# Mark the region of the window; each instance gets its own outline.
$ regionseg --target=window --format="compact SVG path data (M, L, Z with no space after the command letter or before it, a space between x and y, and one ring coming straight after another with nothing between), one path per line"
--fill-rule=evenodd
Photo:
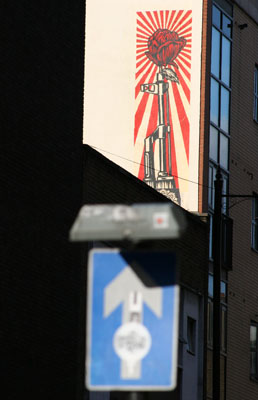
M257 379L258 379L258 374L257 355L257 351L258 351L257 347L258 341L257 342L258 324L255 322L251 322L250 329L250 374L252 378Z
M254 193L253 195L256 196L253 200L252 203L252 228L251 245L254 250L258 251L258 195Z
M228 15L232 16L233 14L233 8L231 3L226 0L215 0L215 1L219 7L221 7Z
M258 123L258 66L255 67L254 76L254 107L253 116L254 120Z
M222 247L222 255L221 259L223 268L227 269L228 270L232 270L232 257L233 237L233 220L227 216L226 215L222 215L222 228L221 226L222 234L221 233L222 239L221 243Z
M212 17L211 60L210 100L210 121L209 144L209 157L210 161L209 182L209 210L212 214L214 206L214 197L213 184L216 173L214 173L218 165L221 167L223 176L223 193L227 195L228 191L229 159L230 133L230 116L231 94L231 59L232 37L232 14L233 10L231 4L225 0L213 1ZM258 65L257 67L257 123L258 121ZM223 213L227 215L227 206L223 203Z
M210 221L210 236L209 257L212 262L213 257L212 229L214 214L214 182L216 178L217 167L220 166L223 182L222 194L228 195L229 179L229 159L230 137L230 118L231 96L231 73L233 14L233 7L232 3L226 0L213 0L212 13L211 59L210 88L210 118L209 141L209 179L208 202ZM222 230L221 234L222 266L222 271L221 292L221 376L221 391L220 396L221 400L225 400L225 384L226 368L227 346L227 285L225 281L227 278L227 272L225 268L230 269L232 256L232 221L226 217L228 213L228 198L223 196L222 203ZM208 346L207 353L207 399L212 399L212 374L213 320L213 276L209 273L209 278L207 320L207 342ZM258 121L258 65L257 67L257 123Z
M221 351L222 353L226 354L227 348L227 282L221 279L221 291L220 295L221 307ZM207 343L209 348L213 348L213 275L209 273L208 284L208 295L207 318Z
M187 320L187 351L194 355L196 351L196 320L190 317L188 317Z
M212 348L213 346L213 303L212 299L209 298L208 300L207 315L207 342L208 346Z

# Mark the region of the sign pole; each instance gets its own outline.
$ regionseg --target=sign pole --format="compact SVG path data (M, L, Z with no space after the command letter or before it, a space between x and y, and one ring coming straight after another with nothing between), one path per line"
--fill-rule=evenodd
M127 397L126 400L144 400L145 396L146 397L144 393L136 392L130 392Z
M70 231L70 239L74 241L124 241L128 250L114 249L92 249L89 254L87 304L86 386L90 390L126 391L118 397L128 400L143 400L148 398L147 391L173 390L176 386L178 331L179 290L176 269L177 265L176 254L170 251L159 251L139 250L143 245L142 240L177 239L185 229L185 218L180 208L170 203L161 203L145 204L141 203L130 206L122 205L87 205L83 206ZM162 373L157 374L156 367L162 365ZM160 331L164 332L162 341L160 341ZM105 340L102 339L105 331Z

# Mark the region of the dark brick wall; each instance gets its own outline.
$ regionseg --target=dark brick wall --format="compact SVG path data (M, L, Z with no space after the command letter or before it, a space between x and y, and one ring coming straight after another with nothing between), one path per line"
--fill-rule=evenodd
M258 253L251 249L251 221L252 199L230 199L230 215L234 220L233 243L233 270L229 274L228 319L227 395L227 400L240 399L258 399L258 383L250 379L250 320L258 321L258 299L257 295L258 279ZM234 10L234 18L232 64L232 89L231 122L230 167L230 194L252 195L253 191L258 193L258 125L253 119L253 112L254 70L258 62L258 44L257 40L258 26L245 12L235 5ZM248 23L248 27L242 30L238 29L238 24Z
M168 202L167 198L162 195L120 167L116 165L99 153L87 145L84 145L84 204L126 204L156 202ZM179 260L179 283L185 287L198 293L206 299L207 293L208 273L208 254L209 226L207 218L198 216L181 209L185 216L187 224L186 230L182 237L176 240L166 240L142 242L139 246L141 248L166 250L169 249L176 252ZM206 355L206 300L204 302L204 330L203 334L204 340L204 366ZM177 399L179 395L175 393L165 392L156 394L161 399ZM129 243L119 242L106 243L105 245L126 248ZM124 398L122 394L113 393L111 398L115 400ZM87 263L87 248L85 245L84 262L85 266ZM81 346L81 355L86 350L82 341ZM82 304L81 311L83 319L85 305ZM152 398L150 394L145 394L147 399ZM81 334L85 335L82 329Z
M84 13L85 2L81 0L40 1L5 1L1 11L1 29L3 33L1 65L1 127L3 151L0 173L1 185L1 254L0 283L1 321L0 328L1 398L15 400L24 397L28 400L55 399L83 399L84 352L84 287L85 267L82 262L80 246L68 242L68 232L83 201L91 203L167 201L166 199L121 169L106 161L90 149L84 150L86 182L84 200L82 191L83 173L82 123L83 105ZM206 272L207 227L196 218L188 213L189 226L184 241L170 246L183 249L185 254L181 259L182 278L190 286L202 291L207 280L201 278ZM171 243L161 242L160 247L167 247Z
M1 378L0 397L4 399L75 399L80 388L78 384L78 312L81 266L79 247L68 242L68 232L81 204L82 194L82 144L84 19L85 2L80 0L44 1L10 1L2 2L1 9L1 141L4 152L1 159L1 229L3 233L1 248L0 286L1 313L0 332L1 344L0 348Z
M126 204L156 202L168 202L167 198L162 195L120 167L116 165L99 153L88 146L84 144L84 203L87 204L113 204L117 203ZM187 228L181 238L173 241L166 240L149 242L145 244L150 248L170 249L178 252L180 259L180 279L182 283L204 294L206 292L208 264L208 223L203 222L199 217L181 209L185 216L187 223Z

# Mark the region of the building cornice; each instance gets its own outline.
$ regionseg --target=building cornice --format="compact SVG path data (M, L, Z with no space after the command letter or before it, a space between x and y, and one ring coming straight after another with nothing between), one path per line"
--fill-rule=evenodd
M234 0L234 3L238 5L241 8L257 23L258 23L258 5L257 0Z

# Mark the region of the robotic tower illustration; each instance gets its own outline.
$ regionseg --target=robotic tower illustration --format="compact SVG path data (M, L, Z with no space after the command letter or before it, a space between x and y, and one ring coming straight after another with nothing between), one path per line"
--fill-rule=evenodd
M183 37L179 37L176 32L172 32L166 29L159 29L149 38L148 45L149 51L145 53L150 60L160 68L156 75L156 81L153 83L146 83L141 85L141 91L150 94L158 96L158 124L156 128L144 141L144 182L162 193L178 204L181 202L179 190L176 186L174 178L172 175L171 143L170 103L169 100L169 81L180 84L176 73L172 68L166 68L167 65L172 65L177 68L178 67L174 60L185 45L186 41ZM157 140L159 144L159 164L158 168L155 164L154 157L154 145ZM155 171L158 169L158 173L156 176Z

